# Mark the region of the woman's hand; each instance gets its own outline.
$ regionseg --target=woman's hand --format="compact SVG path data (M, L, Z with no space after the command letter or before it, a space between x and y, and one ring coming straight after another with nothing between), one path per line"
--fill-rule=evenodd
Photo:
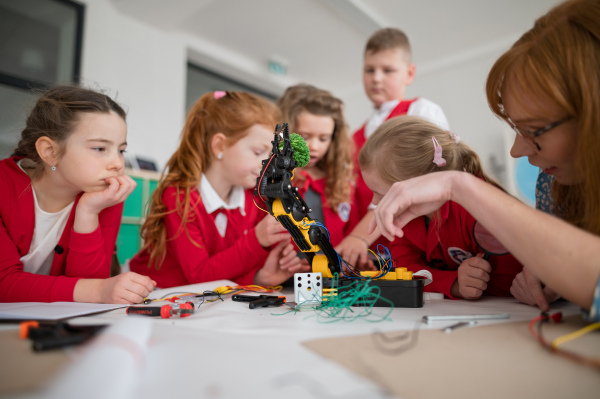
M451 292L454 297L459 297L470 300L474 300L479 299L487 288L487 284L490 279L490 274L492 270L491 266L488 261L483 259L483 254L479 254L475 257L466 259L458 268L458 277L451 288Z
M403 233L402 228L414 218L434 212L451 199L452 176L458 172L437 172L395 183L391 187L378 204L374 212L374 216L369 225L368 231L369 235L378 227L382 235L391 241L397 236L402 237Z
M541 281L536 277L525 267L524 267L522 272L516 275L512 283L510 290L511 294L519 301L532 306L538 306L543 311L549 311L549 303L550 303L560 298L560 295L548 287L543 287Z
M107 178L108 187L101 191L91 192L87 192L82 195L77 205L76 214L73 227L76 232L83 234L92 233L99 225L98 214L104 209L125 201L125 200L136 187L136 182L130 177L125 174L120 176Z
M268 248L272 245L281 241L290 239L291 237L287 230L271 215L267 214L255 227L255 231L257 239L263 248Z

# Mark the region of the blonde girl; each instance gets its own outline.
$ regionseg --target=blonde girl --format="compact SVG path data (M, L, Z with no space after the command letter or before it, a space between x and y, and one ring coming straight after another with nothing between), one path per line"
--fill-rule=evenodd
M437 208L414 220L406 226L404 236L396 238L390 245L390 252L398 267L405 267L414 272L425 269L433 274L433 282L426 287L427 291L440 292L451 298L477 299L483 295L510 296L510 286L515 276L523 268L511 255L493 256L487 261L482 256L473 237L473 226L476 220L459 204L449 201ZM416 116L399 116L383 123L367 141L359 156L361 171L366 184L373 192L373 203L377 205L393 184L419 176L450 170L465 171L494 186L499 187L482 169L479 157L455 135L441 129L436 125Z

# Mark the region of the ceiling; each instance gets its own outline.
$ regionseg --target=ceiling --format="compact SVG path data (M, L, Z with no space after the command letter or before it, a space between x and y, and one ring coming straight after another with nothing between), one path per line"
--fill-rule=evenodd
M299 82L312 83L340 95L362 90L361 77L362 53L367 37L378 28L391 26L403 29L410 38L413 49L413 58L420 74L434 72L455 61L511 43L523 32L531 27L535 19L549 9L558 0L300 0L111 0L120 12L161 30L185 34L207 44L206 48L221 49L222 53L236 55L230 59L243 71L245 64L267 69L268 60L276 59L287 67L287 76L274 78L280 88Z

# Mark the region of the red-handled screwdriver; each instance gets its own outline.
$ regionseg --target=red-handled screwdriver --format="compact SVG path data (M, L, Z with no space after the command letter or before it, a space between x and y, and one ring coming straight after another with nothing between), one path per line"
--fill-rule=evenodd
M180 306L164 305L160 307L156 306L131 306L126 309L126 313L130 315L159 316L166 319L172 317L172 316L187 317L194 313L195 309L193 303L188 302L178 305Z

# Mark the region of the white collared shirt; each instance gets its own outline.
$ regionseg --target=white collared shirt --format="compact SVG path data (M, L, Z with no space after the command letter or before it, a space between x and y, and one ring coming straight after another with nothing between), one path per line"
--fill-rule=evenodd
M379 108L380 109L375 109L374 112L367 122L365 128L365 138L369 138L372 134L387 118L394 109L400 102L400 100L394 100L383 103Z
M230 196L230 202L226 203L217 193L212 186L204 174L202 174L200 185L200 194L207 213L210 214L220 209L233 210L239 208L241 214L245 217L245 189L241 186L233 186ZM215 219L215 224L220 235L224 237L226 232L227 224L227 215L224 213L219 213Z
M407 115L419 116L437 125L444 130L449 131L450 129L448 121L441 107L435 103L425 98L420 97L411 103L407 112ZM373 133L388 117L400 102L399 100L392 100L382 104L379 109L376 109L365 125L365 138L369 138Z

